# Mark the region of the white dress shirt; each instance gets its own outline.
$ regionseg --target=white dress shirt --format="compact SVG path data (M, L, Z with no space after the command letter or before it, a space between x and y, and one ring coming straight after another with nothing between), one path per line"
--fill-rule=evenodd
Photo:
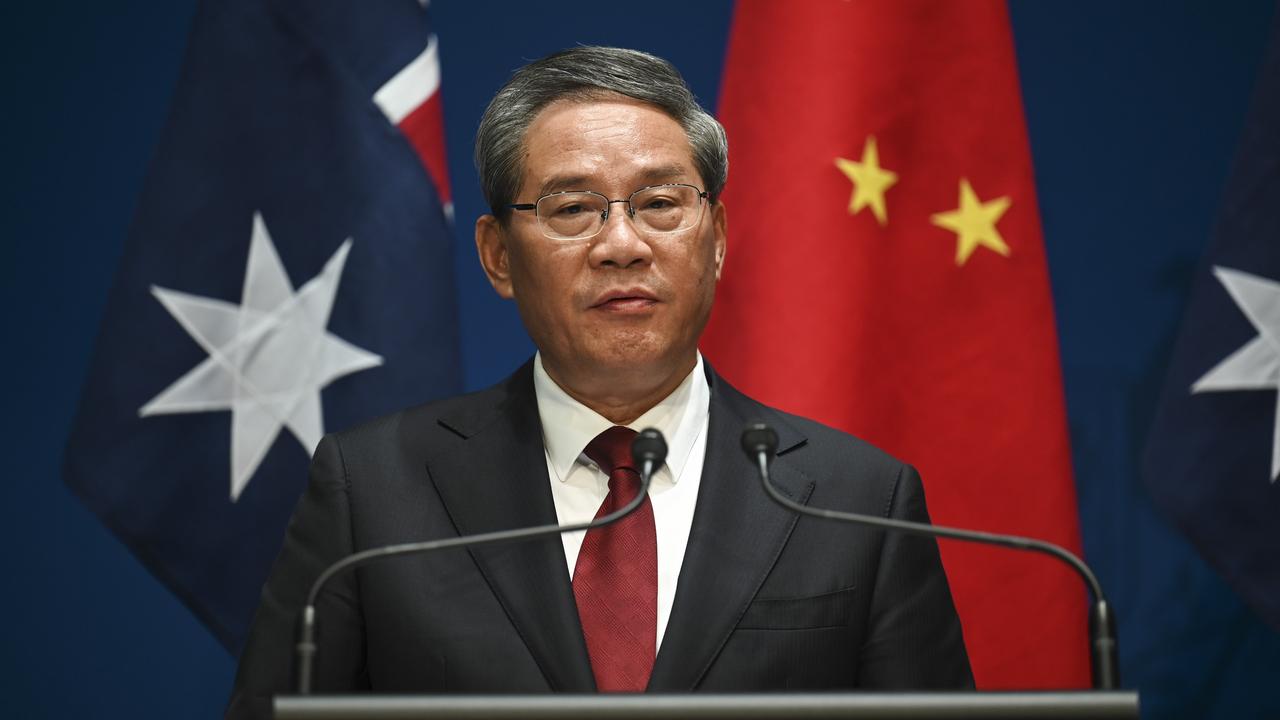
M652 427L661 431L669 447L665 463L653 475L649 491L654 517L657 545L657 647L660 647L669 617L690 531L704 463L709 410L709 390L699 352L694 369L672 393L628 426L637 431ZM559 524L583 523L592 520L608 493L608 476L582 452L591 440L614 424L570 396L551 379L542 366L540 354L535 357L534 383L554 504ZM569 573L572 577L585 532L561 534Z

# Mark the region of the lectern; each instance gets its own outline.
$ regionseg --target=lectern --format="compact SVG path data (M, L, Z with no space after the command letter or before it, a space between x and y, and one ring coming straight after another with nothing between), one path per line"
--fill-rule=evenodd
M1073 720L1078 718L1138 720L1138 693L1133 691L1047 691L1029 692L809 693L743 694L493 695L410 695L276 696L275 715L279 720L771 720L793 719L820 720L844 718L912 720L1005 718Z

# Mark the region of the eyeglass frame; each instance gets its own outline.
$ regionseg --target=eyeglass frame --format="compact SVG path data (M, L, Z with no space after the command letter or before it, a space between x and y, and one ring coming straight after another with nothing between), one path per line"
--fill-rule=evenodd
M627 205L626 215L634 222L635 210L631 203L635 195L650 189L669 187L687 187L696 191L699 202L699 214L698 221L700 222L706 205L710 203L710 192L688 183L662 183L642 187L634 191L625 199L610 199L604 194L588 190L568 190L552 192L541 196L533 203L508 203L505 208L518 211L536 211L539 203L546 198L568 194L590 194L604 199L606 203L602 215L600 228L591 234L573 238L555 237L549 236L544 222L539 223L544 236L551 240L567 242L592 239L602 231L610 216L613 204L623 203ZM637 227L636 231L648 234L666 235L685 231L695 227L699 223L695 223L687 227L669 231L642 230ZM541 216L534 215L541 221Z

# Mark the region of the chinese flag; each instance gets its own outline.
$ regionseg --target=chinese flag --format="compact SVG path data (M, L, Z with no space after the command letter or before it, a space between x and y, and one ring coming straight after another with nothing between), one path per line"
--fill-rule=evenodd
M730 140L732 173L723 198L730 219L727 263L703 350L729 381L761 400L859 435L921 469L933 522L1047 539L1079 553L1079 535L1053 311L1007 8L1003 2L742 2L736 7L719 109ZM942 540L941 549L978 685L984 689L1088 686L1086 591L1070 570L1045 557Z

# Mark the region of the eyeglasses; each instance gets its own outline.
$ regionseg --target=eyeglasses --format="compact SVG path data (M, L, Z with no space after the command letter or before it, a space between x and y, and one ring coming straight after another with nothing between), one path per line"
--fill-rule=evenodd
M590 239L601 231L610 214L612 204L624 203L637 231L645 234L660 235L675 233L695 226L700 220L708 193L694 186L685 184L664 184L641 188L624 200L610 200L604 195L590 191L569 191L550 193L539 198L536 203L513 203L505 207L519 211L535 211L543 234L551 240L568 241Z

